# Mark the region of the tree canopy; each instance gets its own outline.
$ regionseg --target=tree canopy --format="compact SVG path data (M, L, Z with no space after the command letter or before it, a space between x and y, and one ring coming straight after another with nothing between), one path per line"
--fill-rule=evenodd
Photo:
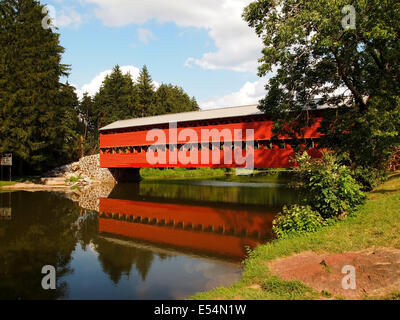
M133 80L130 74L124 74L118 65L105 79L98 93L92 98L86 93L79 102L75 88L60 80L69 75L70 67L61 63L64 48L59 44L59 35L54 28L45 28L41 25L46 16L39 1L31 0L1 0L0 6L0 153L13 153L15 166L19 167L18 173L22 174L43 172L49 168L77 160L82 155L82 146L85 154L92 154L98 151L98 129L114 121L174 112L199 110L196 100L188 96L181 88L171 85L162 85L156 89L146 66L143 67L137 80Z
M40 3L33 0L5 0L0 2L0 104L0 152L12 152L20 165L25 164L32 170L38 171L47 167L51 164L57 164L68 159L69 155L65 146L74 136L65 120L77 123L77 118L73 119L73 109L77 104L76 96L69 86L60 84L60 77L67 75L68 67L61 63L61 56L65 49L59 45L59 35L51 30L42 28L42 20L44 16Z
M399 38L400 3L395 0L268 0L258 0L245 7L243 17L262 39L264 44L263 55L260 60L259 75L264 76L272 72L272 77L266 87L267 95L260 103L260 108L264 111L272 114L276 121L276 131L282 132L285 123L290 123L295 132L310 120L309 110L324 107L334 108L324 113L325 119L321 130L325 135L323 143L330 148L349 154L352 164L359 167L383 168L394 147L400 144L400 46Z
M110 75L106 76L98 92L93 99L86 93L83 98L79 106L81 121L85 132L85 149L87 153L93 153L98 151L98 130L102 127L115 121L159 115L170 113L176 113L200 110L195 98L190 98L186 92L180 87L170 84L162 84L156 90L155 85L149 72L147 66L144 66L135 82L129 73L123 74L120 67L117 64L113 69Z

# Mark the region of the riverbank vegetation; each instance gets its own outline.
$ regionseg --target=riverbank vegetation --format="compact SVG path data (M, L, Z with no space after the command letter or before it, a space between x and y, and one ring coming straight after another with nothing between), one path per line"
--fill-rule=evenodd
M366 197L365 193L361 191L362 187L355 179L352 175L351 169L343 163L344 161L340 159L332 153L325 153L322 159L313 159L305 152L295 158L298 165L294 170L292 186L296 187L301 194L301 200L299 204L289 207L285 207L274 222L273 231L278 238L287 237L291 235L313 232L324 226L332 224L349 216L356 210L359 205L363 204Z
M318 292L298 281L285 281L274 275L267 266L271 261L303 252L311 251L319 253L338 253L351 252L374 248L385 248L400 249L400 187L400 173L391 175L388 181L368 194L368 200L349 217L334 224L323 228L313 233L291 236L284 239L278 239L266 244L258 246L255 250L250 252L248 259L244 261L244 272L241 280L230 287L220 287L208 292L198 293L190 299L327 299L327 292ZM399 298L398 292L387 292L382 298ZM377 298L365 296L364 298ZM334 298L344 298L339 296Z
M177 179L194 178L207 178L224 177L229 174L229 170L224 169L202 168L195 169L177 168L169 169L147 168L142 168L140 172L141 176L146 180L162 180L166 179L171 180Z
M12 181L0 181L0 187L8 186L16 184L16 182Z
M203 179L211 178L216 179L223 179L224 181L246 183L261 183L288 184L293 178L294 171L287 169L252 170L237 170L234 168L196 168L192 169L184 168L142 168L140 173L144 180L162 180L166 179L171 180L191 178L190 179L196 178Z

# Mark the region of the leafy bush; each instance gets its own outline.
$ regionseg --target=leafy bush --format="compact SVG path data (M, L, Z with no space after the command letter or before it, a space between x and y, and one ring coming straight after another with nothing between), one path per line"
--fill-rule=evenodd
M361 191L361 187L352 176L350 168L340 163L336 156L330 153L326 153L322 159L312 159L306 152L296 158L298 164L297 171L300 183L304 191L304 200L314 210L319 212L323 218L327 219L334 218L341 218L352 212L356 207L364 202L366 195Z
M77 176L72 176L65 181L68 183L75 183L77 182L82 178L80 174L79 176L75 177Z
M279 238L286 238L293 235L303 234L316 231L325 225L326 223L319 213L313 210L308 206L303 206L295 205L290 207L284 207L283 210L273 222L273 231L277 236Z

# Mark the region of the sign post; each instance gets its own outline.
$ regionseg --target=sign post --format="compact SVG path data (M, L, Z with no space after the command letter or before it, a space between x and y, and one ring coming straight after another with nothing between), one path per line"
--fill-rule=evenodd
M11 176L12 158L12 154L2 154L1 157L0 161L1 169L1 179L2 177L2 171L3 173L2 167L4 166L8 166L9 168L9 181L11 181Z

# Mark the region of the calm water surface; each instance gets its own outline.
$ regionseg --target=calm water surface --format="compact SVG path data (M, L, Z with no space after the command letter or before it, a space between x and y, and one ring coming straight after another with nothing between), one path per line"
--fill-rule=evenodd
M247 248L269 240L272 220L283 204L293 203L297 196L282 184L274 182L211 180L168 182L143 182L139 184L118 185L112 189L91 190L83 193L80 199L59 193L42 192L32 193L26 192L0 193L0 299L181 299L200 291L208 290L221 285L228 285L241 277L241 261L245 256ZM54 265L57 270L57 290L44 291L41 286L42 276L41 271L44 265Z

